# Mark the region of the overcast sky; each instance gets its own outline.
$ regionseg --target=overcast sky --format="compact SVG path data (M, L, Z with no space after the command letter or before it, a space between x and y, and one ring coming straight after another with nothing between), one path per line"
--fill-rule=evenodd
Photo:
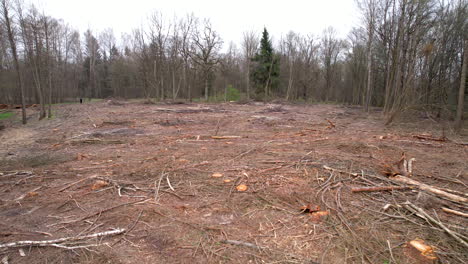
M276 40L291 30L304 34L312 33L319 36L326 27L333 26L341 37L345 37L351 28L358 25L360 14L353 0L284 0L280 1L256 0L233 0L229 1L215 0L84 0L30 0L42 11L51 16L62 19L83 33L87 28L91 28L95 33L107 28L113 28L115 35L119 40L121 33L129 33L135 28L145 24L150 13L160 11L166 18L171 18L175 15L180 17L193 12L198 18L209 18L215 29L222 37L226 46L231 40L239 44L243 31L252 30L261 32L265 25L269 31L271 36Z

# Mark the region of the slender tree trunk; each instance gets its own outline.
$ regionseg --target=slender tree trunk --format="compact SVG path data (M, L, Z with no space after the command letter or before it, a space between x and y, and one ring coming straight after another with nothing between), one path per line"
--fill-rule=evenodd
M250 63L249 58L247 62L247 66L246 83L246 87L247 99L250 100Z
M51 57L50 51L49 38L49 30L47 20L44 24L46 42L47 60L48 83L49 87L48 94L48 119L52 118L52 112L51 108L52 102L52 76L51 61L50 57Z
M13 33L10 19L7 5L6 0L2 0L1 2L2 6L5 23L12 53L14 61L15 68L17 75L17 80L19 85L20 91L22 110L22 123L25 124L27 123L26 115L25 100L23 80L22 77L19 64L18 59L17 51Z
M174 66L174 68L172 72L172 94L173 100L176 100L176 88L175 73L176 70Z
M369 40L367 50L368 54L367 59L367 89L366 94L365 111L369 113L370 102L371 104L372 86L372 51L373 31L373 23L372 21L370 27Z
M206 74L205 77L205 101L208 101L209 97L209 89L208 74Z
M466 39L464 45L464 52L461 76L460 83L458 100L458 104L456 116L455 121L455 130L460 133L462 126L462 121L464 106L465 89L466 85L466 74L468 58L468 39Z
M292 91L293 79L293 64L294 63L290 62L289 73L288 87L287 89L286 100L289 100L290 99L291 89Z

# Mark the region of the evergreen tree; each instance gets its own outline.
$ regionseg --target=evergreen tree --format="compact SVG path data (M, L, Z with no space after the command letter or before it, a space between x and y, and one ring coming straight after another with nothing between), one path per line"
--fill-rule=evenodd
M253 59L255 64L252 73L252 79L255 85L257 95L262 95L266 97L270 95L272 88L278 87L279 81L279 57L275 55L270 38L269 37L269 33L265 27L262 36L260 49Z

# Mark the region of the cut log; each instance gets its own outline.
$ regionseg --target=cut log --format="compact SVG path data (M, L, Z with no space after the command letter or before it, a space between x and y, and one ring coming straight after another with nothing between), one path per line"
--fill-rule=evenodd
M420 189L437 195L447 199L454 202L461 203L466 203L468 202L468 198L463 197L450 193L429 185L420 182L401 175L397 175L393 177L388 178L390 179L397 182L416 186Z

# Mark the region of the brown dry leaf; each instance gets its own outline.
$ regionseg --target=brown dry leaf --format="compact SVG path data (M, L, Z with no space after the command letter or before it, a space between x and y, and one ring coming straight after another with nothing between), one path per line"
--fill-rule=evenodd
M242 185L239 185L236 187L237 191L242 192L247 191L248 187L248 186L244 184L240 184Z
M223 183L229 183L233 181L231 179L227 179L223 181L225 182Z
M212 177L216 178L220 178L224 176L223 175L222 173L214 173L213 172Z
M103 188L109 186L109 183L105 181L101 180L96 180L91 189L94 190L98 190Z

